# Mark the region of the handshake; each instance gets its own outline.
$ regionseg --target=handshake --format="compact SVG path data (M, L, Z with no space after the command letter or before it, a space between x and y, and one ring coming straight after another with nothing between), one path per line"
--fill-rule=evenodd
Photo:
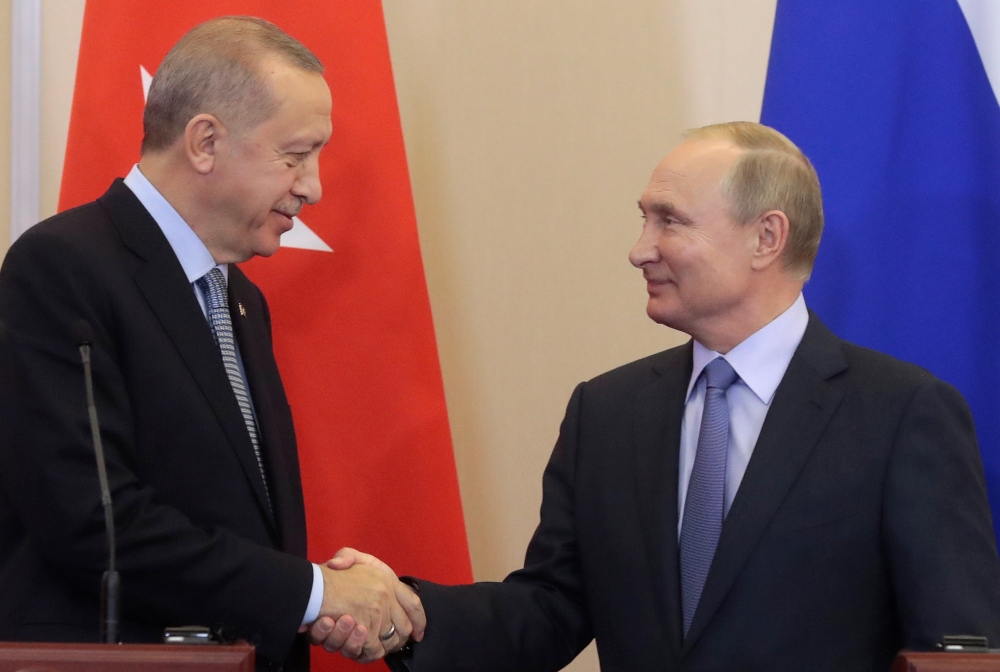
M321 568L324 581L324 594L320 615L314 623L302 626L299 632L305 632L310 642L332 652L339 651L347 658L361 662L372 662L402 648L411 638L419 642L423 637L426 619L420 599L410 587L401 582L390 567L373 556L348 548L343 548Z

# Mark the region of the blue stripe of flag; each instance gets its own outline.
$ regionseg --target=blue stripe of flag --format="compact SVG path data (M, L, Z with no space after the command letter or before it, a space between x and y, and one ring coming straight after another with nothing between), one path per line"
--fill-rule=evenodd
M919 364L958 387L969 401L975 417L996 525L1000 512L1000 291L1000 110L971 33L956 0L842 0L835 2L779 0L761 120L788 135L814 161L823 187L827 224L814 274L805 291L807 302L839 336Z

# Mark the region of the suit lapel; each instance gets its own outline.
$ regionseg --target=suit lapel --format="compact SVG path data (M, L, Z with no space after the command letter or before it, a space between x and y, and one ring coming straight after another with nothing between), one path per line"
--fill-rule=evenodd
M210 329L180 264L172 249L156 223L132 193L120 180L116 180L107 193L98 200L109 212L126 245L143 260L133 275L134 281L206 398L230 442L257 497L261 513L272 527L272 534L276 532L263 483L248 432Z
M667 659L675 659L681 647L682 629L679 606L680 598L677 537L678 503L678 464L681 420L685 401L684 397L692 369L692 346L690 342L684 346L667 351L654 368L660 376L640 393L637 399L634 426L636 441L635 469L640 522L655 593L662 597L658 602L663 631L670 635L664 644L673 651L666 652Z
M683 653L687 653L698 639L723 601L809 457L841 400L841 394L825 381L847 367L840 346L840 341L811 313L807 330L777 390L746 471L724 524L719 542L694 619L684 644Z
M281 548L287 552L304 557L306 553L306 534L303 503L294 430L288 405L273 356L266 304L261 300L259 292L236 266L229 265L229 302L235 337L241 353L245 371L258 421L258 430L269 483L272 502L282 542Z

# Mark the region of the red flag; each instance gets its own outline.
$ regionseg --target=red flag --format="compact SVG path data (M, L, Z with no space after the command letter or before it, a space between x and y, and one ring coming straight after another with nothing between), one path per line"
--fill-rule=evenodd
M276 354L293 412L298 436L311 559L321 563L345 544L375 554L399 572L451 583L471 581L471 572L437 352L420 251L381 3L377 0L285 0L216 0L212 3L117 0L87 0L59 209L93 200L138 160L142 134L143 84L175 42L191 27L212 17L246 13L272 21L307 45L324 63L333 98L333 138L321 155L322 201L303 210L297 230L300 249L284 247L271 259L256 259L241 266L266 294L271 308ZM338 656L314 655L314 670L349 665Z

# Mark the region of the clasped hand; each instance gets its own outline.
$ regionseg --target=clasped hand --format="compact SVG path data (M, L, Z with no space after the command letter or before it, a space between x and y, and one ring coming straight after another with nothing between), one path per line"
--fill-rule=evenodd
M322 569L324 581L324 596L319 618L311 625L303 627L310 642L332 652L339 651L346 657L361 662L371 662L401 648L411 638L419 642L423 637L426 619L419 597L407 586L400 581L390 567L373 556L348 548L342 548Z

